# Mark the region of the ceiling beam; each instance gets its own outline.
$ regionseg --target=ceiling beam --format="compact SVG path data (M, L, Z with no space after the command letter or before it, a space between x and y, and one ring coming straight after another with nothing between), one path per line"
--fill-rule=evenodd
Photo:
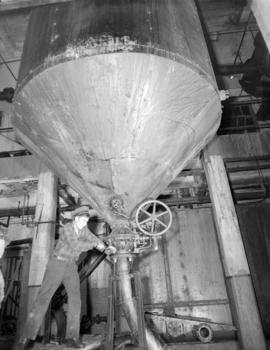
M224 76L229 76L239 74L243 74L249 72L256 72L260 70L260 66L253 65L249 64L239 64L233 65L225 65L217 66L215 70L215 74L217 75Z
M47 5L61 3L67 2L71 2L71 0L0 0L0 12L12 11L24 8L29 8Z

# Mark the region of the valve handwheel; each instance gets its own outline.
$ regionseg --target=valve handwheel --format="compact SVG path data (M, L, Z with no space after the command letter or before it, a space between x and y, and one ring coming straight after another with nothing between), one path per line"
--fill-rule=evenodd
M171 211L167 205L160 201L156 200L147 200L140 205L137 210L135 218L136 224L140 231L147 235L152 236L158 236L164 234L170 227L172 223L172 215Z

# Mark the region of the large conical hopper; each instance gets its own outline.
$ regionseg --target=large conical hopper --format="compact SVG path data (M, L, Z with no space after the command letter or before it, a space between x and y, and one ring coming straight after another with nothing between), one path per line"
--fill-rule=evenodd
M18 86L14 104L14 123L21 141L92 204L111 224L122 217L128 217L136 205L146 198L155 197L167 186L193 156L208 142L218 128L221 110L219 97L196 9L192 0L151 1L127 0L78 0L71 2L37 8L32 13L25 44ZM112 210L112 202L116 197L122 205L118 213Z

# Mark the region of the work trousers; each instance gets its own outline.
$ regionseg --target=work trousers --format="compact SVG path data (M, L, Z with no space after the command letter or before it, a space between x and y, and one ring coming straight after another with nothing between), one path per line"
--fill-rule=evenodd
M52 297L62 282L67 292L68 300L67 323L66 334L66 338L79 338L80 324L81 301L80 292L80 282L76 263L59 260L54 257L49 262L44 276L43 281L33 307L29 314L25 325L22 334L23 337L35 340Z

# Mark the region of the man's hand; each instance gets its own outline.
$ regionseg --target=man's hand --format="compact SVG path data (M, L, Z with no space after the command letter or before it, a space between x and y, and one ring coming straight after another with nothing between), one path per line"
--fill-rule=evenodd
M105 252L107 256L108 255L116 254L117 250L114 246L107 246L107 247L101 242L96 245L96 249L100 251L101 252Z
M106 248L106 246L101 242L96 245L96 249L100 251L100 252L104 252Z
M117 249L113 246L108 246L107 248L106 246L105 252L107 255L111 255L116 253L117 251Z

